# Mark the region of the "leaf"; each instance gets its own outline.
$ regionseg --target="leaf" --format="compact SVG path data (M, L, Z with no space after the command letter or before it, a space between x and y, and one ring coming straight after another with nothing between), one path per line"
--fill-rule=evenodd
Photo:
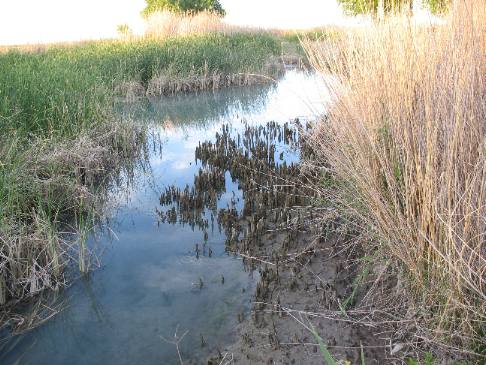
M312 334L318 342L321 353L322 354L326 364L329 365L338 365L336 361L328 350L322 339L319 335L314 327L310 321L309 322L310 329ZM351 364L348 361L349 365Z
M366 365L365 361L364 350L362 343L360 341L361 354L360 352L361 358L361 365Z

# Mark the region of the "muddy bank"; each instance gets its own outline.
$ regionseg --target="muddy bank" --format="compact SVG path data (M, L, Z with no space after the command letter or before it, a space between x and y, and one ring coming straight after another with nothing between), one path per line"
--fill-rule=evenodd
M305 142L305 134L312 124L296 121L281 125L273 123L258 127L246 125L243 131L235 131L229 126L225 126L217 134L215 142L203 142L196 148L195 157L202 166L192 185L184 188L168 187L159 200L163 208L158 211L159 219L164 222L187 224L207 230L212 229L215 225L226 233L226 252L241 257L246 269L258 271L260 279L257 285L251 313L234 313L238 320L238 341L230 346L218 350L216 356L202 363L213 364L323 364L323 356L320 352L317 338L309 331L312 327L316 329L323 342L336 359L359 364L362 358L369 364L385 362L389 351L389 340L384 327L371 326L369 318L365 321L368 325L361 324L365 315L356 309L369 289L368 278L369 269L362 257L363 253L353 243L353 233L348 231L334 211L323 208L312 187L322 177L303 167L301 161L311 158L313 152ZM218 197L225 192L225 176L228 172L243 192L243 201L235 196L226 207L217 207ZM207 234L203 233L202 244L196 244L194 249L197 255L206 251Z
M330 352L336 360L346 360L354 364L362 363L361 346L363 346L363 357L367 364L378 364L387 363L386 354L387 343L378 330L359 324L359 320L345 315L339 306L352 296L353 282L358 274L356 268L347 265L356 258L347 250L345 240L341 237L308 239L309 232L297 234L296 244L290 251L283 249L283 244L287 238L287 233L267 234L263 238L266 242L255 260L264 279L259 284L251 317L242 322L238 329L240 338L238 342L224 349L222 353L230 363L245 364L324 364L324 358L319 348L318 339L310 332L313 326ZM278 259L274 262L264 260L268 256ZM208 363L219 363L219 357ZM282 255L283 250L288 254Z

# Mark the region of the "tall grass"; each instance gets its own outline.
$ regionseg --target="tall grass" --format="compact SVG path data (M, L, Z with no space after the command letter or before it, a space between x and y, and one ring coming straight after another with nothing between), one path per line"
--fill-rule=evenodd
M74 134L81 128L106 119L106 112L110 110L113 93L116 87L128 81L136 81L146 87L152 78L162 73L177 77L184 77L188 75L201 75L218 72L223 75L248 72L257 73L261 72L269 58L279 53L279 44L272 36L260 34L236 34L229 36L218 34L177 38L170 38L163 41L139 39L132 42L118 42L114 41L94 42L72 46L51 47L37 52L12 51L0 56L0 122L3 129L46 134L59 133L70 135Z
M341 182L341 190L333 193L335 201L342 205L378 238L380 247L405 270L412 296L424 315L429 330L428 335L432 341L446 341L464 349L468 346L477 352L484 351L486 318L486 14L483 2L458 2L444 26L416 26L407 19L395 18L352 32L340 40L338 48L331 49L324 44L307 43L306 47L313 64L321 72L335 74L331 87L335 99L326 121L320 124L315 136L316 146L321 158Z
M225 23L220 15L207 11L191 14L175 13L168 11L158 11L150 14L146 20L146 29L145 36L149 37L162 38L184 35L188 35L214 33L231 33L244 30L244 28L233 26Z

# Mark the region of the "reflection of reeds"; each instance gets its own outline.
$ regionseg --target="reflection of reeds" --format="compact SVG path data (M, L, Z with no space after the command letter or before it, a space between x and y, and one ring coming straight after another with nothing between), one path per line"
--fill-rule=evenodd
M246 86L264 83L267 83L283 71L282 64L275 58L265 64L261 70L256 74L251 71L227 74L223 74L219 71L209 72L206 65L202 74L197 74L181 76L176 76L165 73L162 73L153 77L148 84L146 94L149 96L170 95L207 90L215 91L223 87L236 86Z
M122 115L127 115L136 120L140 120L146 122L155 122L164 121L164 126L169 129L179 127L191 126L193 128L206 128L210 122L214 122L232 117L231 113L245 114L254 112L257 105L258 110L263 109L266 104L268 98L268 94L274 89L275 85L271 83L256 85L250 88L229 88L221 92L214 93L209 91L196 94L187 94L177 95L167 98L151 98L143 103L118 103L117 106Z
M340 203L369 227L373 236L379 238L380 247L405 270L413 295L423 310L432 314L428 336L434 340L454 339L464 346L481 345L474 350L484 351L486 322L486 279L485 275L486 209L484 198L486 191L485 117L486 113L485 15L484 2L460 2L446 25L434 26L415 26L405 19L394 19L350 33L348 37L340 39L338 49L329 50L325 45L308 44L307 48L314 65L323 73L333 72L340 81L330 86L337 97L326 121L321 123L315 141L321 157L342 182L338 190L332 192L334 202Z

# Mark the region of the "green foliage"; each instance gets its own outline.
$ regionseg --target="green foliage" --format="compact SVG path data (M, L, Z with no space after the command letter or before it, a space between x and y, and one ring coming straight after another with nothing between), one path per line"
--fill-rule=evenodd
M338 0L346 12L351 15L366 14L375 14L378 12L379 0ZM413 0L383 0L384 13L391 13L408 9L412 9L413 4ZM429 7L433 13L440 13L447 10L452 0L424 0L424 5Z
M128 24L124 23L125 24L119 24L117 27L117 31L120 36L128 36L132 34L132 32Z
M76 135L80 129L89 128L98 123L102 123L111 107L112 96L115 87L125 81L139 81L145 85L155 74L164 73L176 76L201 75L205 72L226 74L244 72L260 72L268 57L279 53L279 44L273 36L253 33L228 35L216 34L178 38L170 38L162 42L157 40L144 40L128 42L92 42L77 46L63 47L53 47L37 53L13 51L0 56L0 126L4 136L12 133L25 136L29 134L68 136Z
M430 8L433 13L438 14L446 12L449 8L451 4L451 0L427 0L428 4Z
M146 8L142 11L142 15L146 16L156 11L166 10L174 12L191 13L195 13L203 11L209 11L214 12L223 16L225 15L225 11L218 0L146 0Z
M364 266L361 271L353 281L352 288L353 288L351 293L343 302L339 304L341 311L345 314L347 309L354 304L359 290L361 286L364 282L368 276L370 269L370 265L371 257L365 257L361 259L364 263Z
M436 361L432 354L427 352L424 355L423 361L416 360L411 358L408 358L406 359L407 365L433 365L437 362Z
M351 15L366 14L370 13L375 14L378 12L379 0L338 0L344 8L345 12ZM383 0L383 4L385 13L389 13L400 10L405 9L410 9L412 4L412 0Z
M319 28L304 30L300 30L289 32L285 32L282 36L283 39L289 42L298 43L303 39L307 40L316 41L320 41L332 39L336 39L341 35L336 31Z

